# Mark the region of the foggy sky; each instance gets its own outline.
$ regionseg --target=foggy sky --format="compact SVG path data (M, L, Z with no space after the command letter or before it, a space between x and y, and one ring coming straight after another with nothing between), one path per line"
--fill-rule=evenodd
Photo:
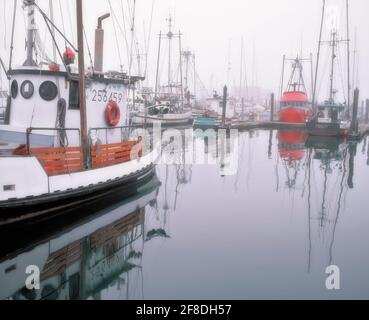
M226 83L229 74L229 85L238 85L240 76L240 60L241 40L242 36L245 44L247 79L249 85L256 84L275 92L279 90L282 66L282 58L284 54L292 58L302 52L303 56L316 55L322 4L322 0L146 0L137 0L135 35L142 54L146 53L144 30L146 35L146 42L149 37L150 17L153 1L154 9L148 64L149 69L148 80L153 87L158 43L157 36L160 30L167 31L167 19L170 13L175 21L175 30L180 30L183 34L183 48L195 51L198 72L203 83L211 92L210 82L216 90ZM103 24L106 31L105 58L105 70L118 69L121 63L127 71L129 63L127 56L128 52L126 42L130 48L131 37L128 24L129 14L128 3L132 9L133 0L111 0L115 17L108 20ZM359 64L358 86L362 89L362 97L369 97L369 76L366 70L366 61L369 61L369 44L368 40L369 22L366 15L369 10L369 0L350 0L350 8L352 64L354 53L354 34L357 29L357 60ZM89 46L93 53L94 30L98 16L111 11L108 0L93 1L84 0L84 20ZM0 0L0 56L8 62L11 24L12 0ZM75 0L54 0L55 23L62 29L59 1L62 7L66 35L76 44L75 19ZM21 64L25 58L24 45L25 29L24 14L19 5L18 9L14 59L14 65ZM337 4L342 16L340 25L341 37L345 37L344 0L326 0L329 6ZM38 16L38 24L47 45L49 55L52 56L50 42L42 20ZM125 16L126 39L122 33L115 18L123 28L122 3ZM47 12L48 0L38 0L39 5ZM133 63L133 71L137 72L136 59ZM86 65L90 62L86 51ZM227 71L230 60L231 71ZM322 98L326 91L322 88ZM59 39L62 49L64 43ZM142 69L146 65L142 60Z

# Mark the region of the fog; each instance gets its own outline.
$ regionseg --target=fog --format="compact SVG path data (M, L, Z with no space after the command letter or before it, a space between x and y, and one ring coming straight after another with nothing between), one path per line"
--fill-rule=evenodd
M138 48L141 55L141 73L145 71L145 57L148 57L147 85L154 86L159 31L167 32L169 15L174 19L174 31L180 30L183 34L182 47L195 52L197 71L203 84L210 93L214 89L219 90L225 84L232 86L239 84L241 63L241 38L244 42L247 80L249 85L257 85L275 92L279 92L283 55L293 58L302 54L305 58L312 54L316 57L322 6L322 0L143 0L136 0L134 40L134 48ZM106 34L104 68L108 70L122 68L128 72L131 51L135 56L132 62L132 73L138 73L137 49L131 50L130 22L134 5L134 0L109 0L94 1L84 0L84 20L87 42L93 56L94 31L98 16L112 11L114 16L104 22ZM350 0L350 24L352 84L361 88L362 97L369 97L369 77L366 66L369 56L369 41L368 43L369 21L366 15L369 11L369 0ZM76 43L75 0L53 0L55 23L67 36L72 42ZM9 55L13 0L0 0L0 57L8 63ZM13 66L22 64L25 58L24 42L26 13L22 9L18 0ZM327 0L328 7L337 6L336 12L340 38L346 38L345 0ZM45 43L49 56L52 56L51 39L46 30L42 17L38 14L37 19L41 37ZM341 91L346 77L345 48L343 44L342 49L342 64L337 85ZM37 2L44 11L49 13L49 0L38 0ZM326 95L325 85L321 83L320 98ZM329 31L326 23L324 39L329 39ZM322 74L326 63L323 49L322 66ZM58 36L58 43L63 51L64 43ZM86 49L86 66L90 59ZM310 82L310 72L307 72L306 81ZM150 29L151 14L152 20Z

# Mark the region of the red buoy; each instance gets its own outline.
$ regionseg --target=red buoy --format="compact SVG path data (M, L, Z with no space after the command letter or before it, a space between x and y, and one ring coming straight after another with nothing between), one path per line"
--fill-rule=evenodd
M63 55L63 58L66 65L69 65L74 64L75 58L75 54L73 50L71 48L67 47Z

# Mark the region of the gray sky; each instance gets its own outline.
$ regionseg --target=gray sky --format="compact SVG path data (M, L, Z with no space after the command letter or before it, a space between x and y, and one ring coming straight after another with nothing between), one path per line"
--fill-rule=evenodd
M154 8L149 55L149 80L153 83L158 44L157 35L161 29L166 32L169 13L174 17L176 30L180 29L183 34L183 48L195 51L196 55L198 72L204 84L209 87L212 79L213 86L218 89L227 82L228 59L231 63L230 85L239 84L241 36L245 41L247 77L249 84L254 83L273 91L278 92L280 81L283 54L294 57L302 51L304 56L316 55L322 0L146 0L136 0L136 38L142 54L146 53L145 42L149 37L151 9L154 2ZM115 17L105 23L107 37L105 48L105 69L118 69L121 63L127 71L129 63L127 57L128 52L126 42L130 48L131 34L123 35L123 11L125 16L125 28L129 31L128 21L134 0L110 0ZM369 97L369 75L363 67L369 59L369 44L367 40L369 29L369 19L365 16L369 10L369 0L350 0L351 12L351 37L353 50L355 28L357 32L357 60L359 64L358 84L361 88L363 97ZM110 11L109 0L92 1L84 0L85 14L84 19L89 45L93 51L94 30L98 16ZM0 56L7 61L10 42L11 14L13 4L13 0L0 0L0 19L2 27L0 31ZM60 0L66 33L71 40L75 42L75 0ZM15 63L22 63L24 59L24 16L20 7L17 18L17 29L15 43ZM327 0L328 6L338 5L338 14L342 15L339 25L342 38L345 26L344 11L344 0ZM56 24L62 28L59 0L53 0ZM50 48L50 41L44 30L44 23L37 17L42 36ZM48 0L38 0L41 7L48 11ZM322 73L327 60L323 53L322 64ZM341 58L345 68L345 53L343 48ZM322 99L325 94L325 85L321 84ZM344 79L338 78L339 83L345 83ZM134 71L137 71L136 62L134 62ZM337 85L340 91L342 86Z

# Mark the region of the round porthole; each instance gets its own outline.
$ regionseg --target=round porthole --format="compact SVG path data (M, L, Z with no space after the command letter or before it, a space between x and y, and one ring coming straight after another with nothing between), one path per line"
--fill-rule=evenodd
M34 92L34 86L32 82L28 80L27 80L23 82L21 86L21 94L25 99L29 99L33 96Z
M58 93L58 89L54 82L48 81L46 81L41 84L39 91L41 98L47 101L51 101L55 99L56 98Z
M13 80L11 86L11 95L14 100L18 95L18 82L15 80Z

